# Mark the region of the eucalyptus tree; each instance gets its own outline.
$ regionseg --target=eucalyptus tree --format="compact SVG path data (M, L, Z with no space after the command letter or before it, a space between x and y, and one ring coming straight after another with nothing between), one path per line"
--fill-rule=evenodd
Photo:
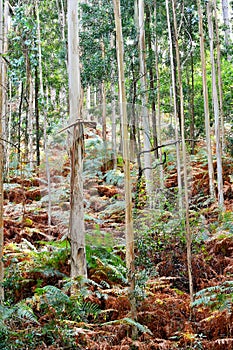
M20 151L28 144L29 106L29 94L30 98L31 114L33 115L30 136L34 154L36 149L38 165L40 158L40 140L43 133L43 128L44 124L41 119L41 115L43 115L44 102L41 94L42 88L45 92L48 85L49 102L48 115L48 129L51 129L51 122L58 123L61 116L66 114L65 105L62 101L60 92L65 89L67 83L66 60L66 51L65 42L60 39L61 35L59 24L60 15L53 11L55 0L51 1L46 0L31 2L24 0L16 3L11 12L11 27L9 33L9 49L8 58L10 63L8 71L9 78L12 83L12 97L13 101L17 101L18 112L14 106L12 113L12 122L14 126L11 135L12 141L18 145L19 161L23 152ZM67 98L63 96L65 103ZM33 154L33 165L35 160ZM38 12L40 17L38 22Z
M199 23L200 47L202 78L203 96L204 102L205 124L206 141L207 145L208 168L209 180L209 190L211 198L215 199L214 175L213 163L212 146L210 131L210 121L209 102L208 91L207 80L206 63L204 39L203 22L203 11L200 0L197 0Z
M149 204L151 205L151 201L153 193L152 171L152 167L151 154L150 149L152 148L150 142L150 130L149 117L148 104L147 79L146 56L145 35L144 0L138 0L138 34L139 52L140 74L140 87L141 91L142 111L142 123L143 127L144 147L144 166L147 193Z
M223 90L222 86L223 86L222 78L221 57L220 37L219 30L219 21L217 5L216 0L213 1L213 6L215 22L216 45L216 49L217 71L218 92L219 100L219 115L221 128L220 129L221 147L223 154L225 151L225 129L224 122L223 101Z
M84 210L83 197L83 166L84 144L84 137L82 119L82 111L80 65L79 34L79 9L77 0L68 0L68 10L67 14L68 28L68 66L69 88L69 120L71 124L78 120L80 121L75 125L71 135L71 145L70 149L71 163L71 183L70 187L71 191L71 197L70 222L69 226L71 245L71 277L81 276L86 277L87 273L85 246Z
M227 55L229 62L231 59L231 51L230 53L232 42L233 44L233 36L232 27L231 14L230 7L232 3L228 0L221 0L222 6L222 12L224 24L224 37Z
M179 212L181 218L182 216L183 205L182 194L182 187L181 166L180 144L179 139L179 123L177 105L177 93L176 82L175 73L173 49L172 39L171 24L170 17L169 4L168 0L166 0L166 8L167 20L168 34L170 54L171 73L172 85L173 105L174 113L175 127L176 149L177 172L178 184L178 190Z
M216 147L217 169L217 173L218 195L218 202L221 209L224 209L223 182L222 158L221 142L220 137L220 127L219 104L219 100L217 88L216 65L215 61L214 46L214 39L213 18L212 20L213 12L213 2L209 0L207 5L208 25L209 32L210 48L211 73L212 87L212 95L213 105L215 124L215 137Z
M3 95L2 91L3 87L2 80L2 69L3 67L2 62L3 64L2 53L3 48L2 41L2 37L0 37L0 301L1 303L4 299L4 289L3 285L4 277L4 269L3 256L4 242L3 219L3 203L4 199L3 190L3 139L2 125L3 121L2 115L3 107ZM0 25L1 27L0 32L2 35L3 27L3 4L2 0L0 0Z
M132 319L136 320L136 311L135 288L135 265L134 242L133 217L132 216L132 197L131 190L130 169L129 146L128 128L127 113L127 103L125 87L124 60L124 44L123 40L121 19L120 0L113 0L114 8L115 21L116 33L116 47L117 53L118 71L119 91L121 120L122 122L123 149L124 167L125 191L125 201L126 205L125 210L126 242L126 263L128 270L129 281L130 285L129 294L131 309L131 315ZM133 336L136 337L136 328L133 329L134 333Z
M188 186L188 177L187 164L186 153L187 155L185 139L184 120L184 100L182 80L182 73L180 59L180 55L178 37L178 32L176 15L176 11L175 0L172 0L172 4L174 28L175 50L176 54L177 68L178 84L179 88L180 102L181 124L181 131L182 153L183 167L184 189L185 216L186 243L187 249L187 261L189 281L189 288L191 304L193 301L193 293L192 260L191 253L192 237L190 225L189 201Z

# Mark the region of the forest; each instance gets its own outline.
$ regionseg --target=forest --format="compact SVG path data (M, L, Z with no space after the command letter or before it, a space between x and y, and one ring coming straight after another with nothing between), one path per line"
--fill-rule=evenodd
M233 350L233 344L233 47L233 1L227 0L0 0L0 350L53 350L57 349L124 350L193 350Z

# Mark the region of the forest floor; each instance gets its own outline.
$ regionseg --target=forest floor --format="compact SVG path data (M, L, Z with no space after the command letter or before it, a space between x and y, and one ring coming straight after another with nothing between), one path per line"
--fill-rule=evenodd
M226 213L221 216L216 204L208 200L208 172L206 163L197 158L191 162L192 178L190 188L191 198L190 202L193 243L192 269L194 290L196 294L194 304L191 308L188 290L188 278L186 256L185 237L180 228L180 223L174 212L170 211L172 204L171 196L177 184L177 173L169 162L166 166L166 206L153 211L146 207L143 189L141 191L139 208L134 212L136 236L139 243L136 250L138 286L136 297L137 301L137 322L130 320L130 307L127 292L127 282L121 269L116 264L125 258L124 242L124 188L122 182L122 168L118 169L117 178L107 178L108 172L91 178L87 177L84 184L85 204L85 218L87 237L88 279L86 286L85 305L97 305L98 311L89 312L84 318L80 316L73 319L52 303L47 309L43 304L48 295L42 300L37 290L49 285L62 289L64 277L68 277L70 272L69 261L68 223L69 217L69 160L64 157L58 168L51 168L52 198L51 225L48 225L48 195L46 179L43 173L35 177L11 176L10 181L4 185L5 208L4 231L5 238L6 298L8 305L18 305L23 299L33 309L38 321L25 319L5 321L8 331L1 333L0 341L1 349L89 349L93 350L128 349L229 349L233 349L233 186L232 178L233 168L230 159L224 159L224 189ZM138 336L135 341L131 336L131 325L138 329ZM133 185L135 190L137 176ZM69 290L66 295L70 298ZM51 332L57 335L52 337Z

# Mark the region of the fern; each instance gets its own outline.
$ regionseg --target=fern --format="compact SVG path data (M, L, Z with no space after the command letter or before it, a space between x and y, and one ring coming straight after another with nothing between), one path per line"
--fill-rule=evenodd
M15 319L26 320L32 323L34 323L39 324L35 315L32 309L29 305L27 305L25 301L21 301L13 306L14 307L9 307L1 305L0 306L0 325L4 325L6 321L10 321L8 320Z
M36 289L37 294L43 297L44 296L42 304L46 305L47 304L55 308L58 313L64 311L64 308L71 303L70 299L63 291L56 287L51 285L44 286L46 287Z
M75 305L74 303L71 313L72 318L77 320L78 321L88 321L89 316L91 316L95 319L98 315L100 313L100 309L98 305L90 302L90 301L79 300Z
M153 334L148 327L145 326L138 322L137 322L130 318L124 318L122 319L116 320L108 322L102 324L102 326L116 324L127 324L137 328L140 332L145 333L149 333L147 334L153 335Z
M192 303L192 307L194 307L202 305L210 307L214 309L222 310L227 309L230 313L233 301L233 281L225 281L225 282L219 285L214 286L203 289L196 293L194 302Z
M32 322L30 323L34 323L39 324L33 311L30 307L31 306L26 305L25 302L22 301L15 305L14 309L15 309L17 317L22 320L26 320Z

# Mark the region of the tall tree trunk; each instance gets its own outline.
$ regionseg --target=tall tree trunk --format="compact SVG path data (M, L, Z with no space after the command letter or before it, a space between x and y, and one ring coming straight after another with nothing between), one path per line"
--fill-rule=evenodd
M20 100L19 99L18 117L18 131L17 129L18 136L17 138L18 152L17 156L18 160L18 167L21 161L21 131L22 113L23 99L24 93L24 89L23 82L21 82L18 89L19 96Z
M166 0L167 25L168 25L169 44L170 52L171 73L172 79L172 91L173 97L174 119L174 123L175 131L176 145L177 167L178 189L178 197L179 213L181 218L182 216L183 207L182 192L182 187L181 166L180 146L179 141L179 125L180 125L178 117L177 104L176 92L177 88L176 89L175 72L173 50L172 36L171 29L170 17L169 8L169 0Z
M0 73L0 301L1 303L4 299L4 289L3 285L4 277L4 270L3 255L4 241L3 220L3 203L4 199L3 190L3 153L4 153L3 149L3 145L2 138L3 138L2 131L2 95L3 97L2 90L3 89L2 82L2 49L3 51L2 42L2 36L0 39ZM0 0L0 24L1 29L0 31L2 35L3 17L3 4L2 0Z
M184 127L184 99L183 95L182 76L180 60L180 56L178 40L177 22L176 15L176 9L174 0L172 0L173 17L174 25L174 29L175 47L176 51L177 71L178 82L180 99L180 105L181 127L182 150L184 181L184 191L185 213L185 223L186 235L187 257L187 261L189 281L189 288L191 304L193 301L193 292L192 269L192 263L191 250L192 238L190 226L189 211L188 183L187 165L186 154L185 134Z
M29 63L27 70L28 68L28 82L27 80L28 86L28 158L30 169L31 170L33 170L34 166L33 162L34 160L33 133L34 110L33 105L34 105L33 100L33 84L31 72L31 67Z
M8 88L7 63L4 59L2 62L2 86L3 84L2 93L2 107L3 129L3 137L6 141L8 138L8 130L10 127L9 123L8 106ZM4 13L3 34L3 55L6 55L8 51L8 38L9 16L9 5L8 1L4 1ZM6 142L4 146L4 156L5 162L4 166L5 170L5 176L8 172L10 151L9 146L10 144Z
M114 66L114 62L112 62L111 65L111 94L112 99L111 106L112 112L111 116L112 122L112 155L113 169L116 169L117 167L117 143L116 124L116 96L114 80L114 75L115 71ZM111 38L110 44L112 49L114 48L114 38L112 35Z
M87 86L86 97L86 107L88 111L91 107L91 86L89 85Z
M219 104L219 115L220 119L221 131L220 138L221 136L221 147L223 153L225 149L225 139L224 122L223 103L222 79L221 64L221 54L220 43L219 32L218 17L218 13L217 9L216 0L214 0L213 3L214 8L215 26L216 40L217 58L218 84Z
M120 1L118 0L113 0L115 20L117 53L118 71L119 86L120 106L121 120L122 124L123 142L124 173L125 179L125 199L126 205L125 214L126 236L126 264L128 269L130 286L129 291L129 296L131 308L131 318L135 320L137 316L136 311L135 288L135 278L134 274L135 268L134 262L135 258L134 253L134 232L133 228L132 207L131 185L130 176L129 142L128 132L127 109L127 105L125 87L124 66L123 47L123 41L121 20ZM136 328L133 328L133 337L136 337Z
M147 106L148 98L147 88L146 69L146 59L145 55L146 53L145 40L144 17L144 0L139 0L138 5L138 9L139 19L138 23L139 35L139 51L140 73L140 86L141 90L142 112L142 117L144 141L144 163L146 186L148 201L150 206L152 206L153 198L153 193L152 170L152 165L150 149L151 149L150 138L149 114Z
M146 5L145 10L146 14L147 34L147 39L149 55L150 66L149 67L150 87L151 103L152 117L153 137L153 148L156 148L155 153L155 158L157 159L159 158L159 154L157 146L158 146L157 124L156 115L156 110L155 93L154 78L153 63L154 61L153 56L152 45L151 30L150 25L151 27L151 17L150 10L148 5Z
M68 66L69 88L69 114L71 123L80 118L80 121L74 129L72 136L72 142L70 150L71 162L71 200L70 221L69 232L70 230L71 250L71 277L82 276L86 278L87 274L86 260L85 241L84 214L83 195L83 165L84 143L84 138L82 122L81 80L80 78L79 49L79 29L78 8L79 2L76 0L68 0L68 17Z
M231 56L229 52L230 47L232 40L232 24L230 19L229 0L222 0L222 10L224 25L224 36L226 49L227 53L227 57L229 61L231 60Z
M33 148L33 99L33 87L31 70L31 66L29 57L28 53L28 49L26 45L24 45L24 50L26 69L26 103L27 107L26 118L25 139L25 146L26 150L25 154L27 159L26 158L26 162L29 162L30 170L33 170L33 157L34 153Z
M217 89L216 74L215 68L214 45L214 41L213 34L214 36L213 27L213 23L212 19L213 13L213 5L212 1L208 1L207 8L208 24L210 44L210 55L211 67L212 89L212 96L214 113L215 121L215 132L217 167L217 173L218 195L218 204L223 211L224 207L223 185L222 162L222 157L220 137L220 129L219 106L219 102Z
M48 224L50 227L51 223L51 184L50 169L48 156L47 137L47 121L48 111L49 99L48 94L49 96L48 85L46 88L46 99L45 101L44 88L43 80L42 59L41 37L40 24L40 15L38 3L38 0L36 0L35 11L36 11L37 29L38 50L39 82L37 80L37 90L40 86L40 95L42 100L42 113L44 114L43 137L44 144L45 162L45 166L47 182L48 194ZM40 140L39 135L39 115L36 111L37 119L36 117L37 123L37 160L37 164L40 160L39 145ZM39 113L38 100L35 106L35 111L38 108ZM37 94L39 95L38 91Z
M162 144L161 131L161 109L160 80L159 59L159 52L158 39L158 35L156 32L155 37L155 61L156 79L157 99L157 121L158 119L157 128L157 134L158 144L160 145ZM164 186L164 177L163 166L161 165L159 169L160 179L160 186L163 190ZM155 0L154 9L154 16L156 22L157 20L157 1ZM160 147L158 150L159 160L160 158L160 163L162 163L162 150Z
M35 114L36 132L36 163L39 168L40 164L40 129L39 116L40 118L39 109L39 102L38 104L39 98L39 81L38 72L38 68L36 65L35 70Z
M203 21L203 17L202 13L203 13L200 0L197 0L198 9L199 23L200 50L201 60L202 77L203 93L204 104L205 122L205 128L207 148L208 164L209 183L209 187L210 197L215 200L214 174L213 163L212 148L210 132L210 126L209 103L208 92L207 81L206 68L205 49L204 44Z

